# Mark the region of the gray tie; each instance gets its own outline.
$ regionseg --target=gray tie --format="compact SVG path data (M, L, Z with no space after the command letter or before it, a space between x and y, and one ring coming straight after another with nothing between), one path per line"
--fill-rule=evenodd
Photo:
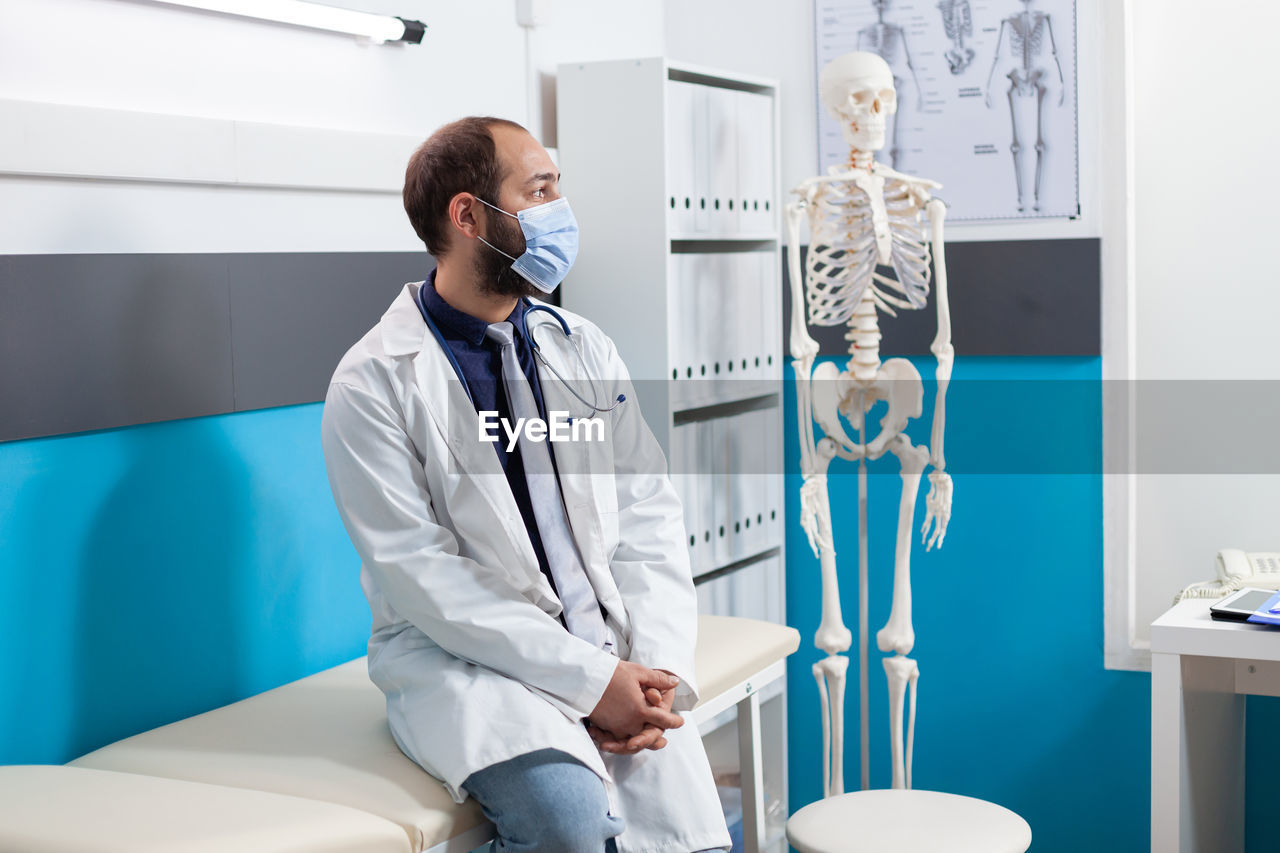
M533 510L552 577L561 602L566 626L571 633L599 648L604 648L608 636L598 601L586 573L567 520L562 496L546 441L531 441L521 429L518 442ZM517 359L511 323L506 322L490 324L486 332L487 338L498 343L501 349L503 381L511 418L541 418L529 381Z

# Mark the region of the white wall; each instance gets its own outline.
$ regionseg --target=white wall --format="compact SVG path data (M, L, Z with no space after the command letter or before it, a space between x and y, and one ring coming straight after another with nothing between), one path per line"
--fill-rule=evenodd
M1139 378L1156 380L1280 378L1275 318L1280 314L1280 290L1269 254L1275 239L1275 203L1280 195L1274 153L1280 118L1276 110L1275 32L1280 32L1280 6L1248 0L1219 0L1209 9L1196 0L1132 0L1132 17L1135 194L1136 364ZM1172 595L1186 583L1212 577L1216 549L1280 550L1280 477L1264 475L1164 475L1139 476L1136 503L1136 637L1149 639L1148 623L1170 605ZM1236 410L1222 410L1189 396L1182 409L1137 424L1137 437L1174 433L1170 445L1184 440L1188 459L1211 459L1229 450L1251 446L1271 461L1276 424L1251 420L1251 395L1269 393L1265 385L1240 386Z
M421 46L363 45L350 37L130 0L0 0L0 98L423 138L442 123L467 114L494 114L528 124L548 111L536 98L543 90L534 67L552 68L561 61L661 54L663 32L661 7L613 0L552 0L550 24L530 34L517 25L514 0L474 0L462 3L425 3L420 0L345 0L349 7L423 20L429 28ZM263 251L410 251L422 248L403 214L398 192L342 192L71 179L0 175L0 253Z

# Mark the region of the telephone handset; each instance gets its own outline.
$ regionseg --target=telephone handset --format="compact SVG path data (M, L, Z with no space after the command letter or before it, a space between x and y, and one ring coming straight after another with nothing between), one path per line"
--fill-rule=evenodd
M1280 588L1280 553L1246 553L1237 549L1226 549L1219 552L1217 556L1218 578L1231 581L1239 587L1248 586L1275 590Z
M1174 601L1186 598L1218 598L1245 587L1280 590L1280 553L1270 552L1247 553L1238 549L1225 549L1218 552L1216 560L1217 580L1193 584L1184 589Z

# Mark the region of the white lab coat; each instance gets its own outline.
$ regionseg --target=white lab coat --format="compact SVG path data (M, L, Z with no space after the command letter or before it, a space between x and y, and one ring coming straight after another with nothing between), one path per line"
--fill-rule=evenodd
M613 813L626 819L626 830L617 840L619 853L689 851L728 846L730 842L702 743L692 722L668 733L668 747L631 756L601 754L582 725L609 683L617 659L568 633L557 618L561 606L540 566L493 446L479 440L479 418L445 353L417 310L414 283L406 285L377 325L345 354L331 381L323 414L322 437L328 476L344 523L362 560L361 584L372 608L369 675L387 696L389 724L399 747L463 802L463 780L477 770L534 750L554 747L574 756L604 779ZM544 311L529 318L543 355L566 377L580 377L583 365L593 375L601 406L625 393L627 401L605 416L605 441L552 442L570 526L622 658L679 675L674 711L689 710L697 701L694 667L696 604L680 507L658 445L643 419L626 370L610 340L593 323L562 310L582 351L581 363L569 342ZM576 417L591 416L538 361L546 411L566 410Z

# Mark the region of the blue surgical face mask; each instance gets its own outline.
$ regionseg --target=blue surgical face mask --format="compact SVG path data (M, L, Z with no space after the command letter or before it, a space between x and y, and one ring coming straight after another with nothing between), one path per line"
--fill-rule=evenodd
M578 249L578 226L567 199L563 198L521 210L515 215L484 201L477 196L477 200L499 212L518 219L526 242L525 251L517 258L502 251L483 238L478 237L487 246L512 260L512 268L541 291L550 294L563 281L575 261Z

